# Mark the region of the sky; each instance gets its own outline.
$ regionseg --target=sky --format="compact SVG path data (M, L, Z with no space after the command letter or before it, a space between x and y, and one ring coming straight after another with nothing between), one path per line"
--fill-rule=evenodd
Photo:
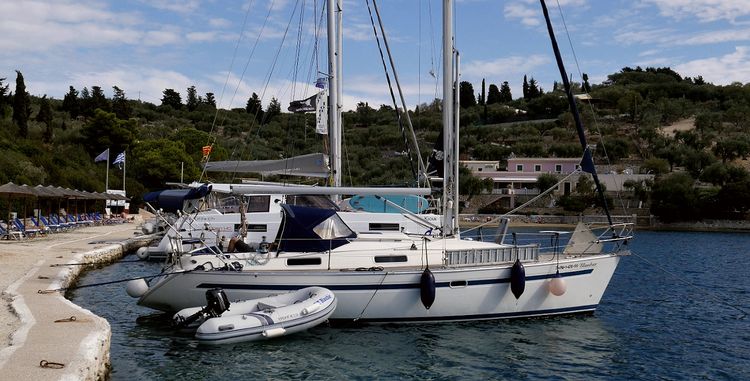
M13 92L17 70L23 73L28 93L61 99L71 85L80 91L84 87L99 86L111 97L113 85L123 89L127 97L159 104L164 90L171 87L185 97L188 86L195 86L199 95L212 92L222 108L244 107L253 91L260 96L265 106L275 96L285 109L291 99L303 99L315 93L314 80L327 74L327 44L323 6L327 1L299 0L1 0L0 7L0 76ZM683 76L700 77L717 85L750 82L750 0L548 0L548 5L567 68L577 82L587 72L591 83L599 83L624 67L671 67ZM461 79L472 83L476 92L480 92L482 80L499 85L508 80L515 98L520 98L523 75L536 79L543 89L550 90L554 81L560 80L538 0L456 0L455 7L456 46L461 56ZM441 0L379 0L378 5L408 108L441 97ZM373 107L392 103L366 0L343 0L343 88L345 109L353 109L361 100Z

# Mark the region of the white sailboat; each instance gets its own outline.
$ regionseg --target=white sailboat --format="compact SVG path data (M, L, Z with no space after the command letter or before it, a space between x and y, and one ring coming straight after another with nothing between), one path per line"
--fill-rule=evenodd
M356 234L335 211L281 204L283 215L281 231L271 245L255 252L217 255L183 256L149 284L142 280L128 286L139 296L138 304L160 310L174 311L203 304L206 289L222 288L230 299L254 299L311 286L325 287L335 293L339 303L330 320L377 322L455 321L526 317L591 312L596 309L622 256L629 254L624 245L631 239L632 224L609 224L599 236L582 224L577 227L566 246L544 253L537 244L495 243L461 239L457 227L457 152L458 142L457 115L453 112L459 79L453 64L458 60L453 44L452 1L445 0L443 6L443 49L444 53L443 110L445 159L444 168L443 204L446 208L439 236L405 234L400 232ZM595 171L584 137L580 136L584 151L583 170ZM240 185L231 187L233 192L244 195L250 188Z
M233 194L230 184L211 184L213 195L204 202L186 202L184 209L181 200L177 210L184 212L167 229L163 238L155 245L139 249L138 256L143 259L164 260L177 253L184 253L205 247L205 252L215 252L225 246L228 240L240 234L244 242L253 249L277 236L281 222L281 204L309 205L340 210L339 215L353 231L361 233L400 232L410 234L435 234L439 229L441 216L431 212L434 208L424 196L431 195L430 187L410 188L384 187L341 187L342 98L341 77L342 38L341 1L328 0L328 58L329 69L328 109L310 106L312 110L327 114L317 120L326 120L330 151L328 157L322 154L310 154L279 160L231 161L206 163L205 170L212 172L245 172L266 175L285 175L311 177L330 177L332 187L317 187L259 182L244 187L241 194ZM419 161L420 181L427 178L426 170L419 154L415 136L412 130L412 137ZM349 200L376 201L377 210L372 210L372 201L363 207L348 203ZM228 208L217 195L230 196L232 205ZM191 189L203 187L201 183L192 183ZM355 196L350 199L341 200L341 196ZM395 203L388 198L392 197L401 201ZM325 124L317 129L327 130Z

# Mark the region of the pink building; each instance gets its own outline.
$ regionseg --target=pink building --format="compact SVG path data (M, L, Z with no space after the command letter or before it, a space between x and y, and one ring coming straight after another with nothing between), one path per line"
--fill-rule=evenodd
M521 194L534 195L540 193L536 186L537 178L544 173L567 175L575 171L579 166L581 158L522 158L510 157L507 161L507 170L499 170L499 163L492 161L461 161L460 163L470 169L473 175L482 178L490 178L493 182L493 194ZM561 191L569 193L575 183L567 182Z
M566 174L574 172L580 165L581 158L524 158L510 157L507 161L507 172L522 173L533 173L538 175L543 173Z

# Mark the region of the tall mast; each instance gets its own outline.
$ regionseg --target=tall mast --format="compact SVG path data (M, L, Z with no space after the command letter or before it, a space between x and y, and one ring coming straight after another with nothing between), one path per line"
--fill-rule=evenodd
M591 174L594 181L610 226L613 225L612 219L593 161L592 155L589 147L587 143L584 129L576 102L572 92L570 84L555 36L547 8L544 0L540 0L556 60L561 76L571 111L573 115L579 138L580 143L584 151L581 166L582 170Z
M454 115L453 120L453 166L453 173L452 191L454 196L453 213L454 218L453 231L454 235L459 235L459 230L457 221L459 214L459 183L458 179L459 167L459 137L460 115L460 55L458 50L454 48L454 64L453 97L453 111Z
M452 0L444 0L443 5L443 45L442 49L443 59L443 98L442 102L443 112L443 150L444 154L443 189L443 205L444 215L442 228L444 236L448 236L453 235L454 229L454 214L453 205L457 202L455 193L453 195L453 183L455 179L453 160L453 146L454 142L453 133L454 114L453 113L453 85L454 81L453 60L453 28L452 21L453 17L452 13L453 7Z
M339 103L338 94L338 61L336 51L337 46L336 17L335 13L336 9L335 0L328 0L327 5L327 28L328 46L329 110L329 123L330 155L329 159L332 173L332 186L341 186L340 170L341 164L339 146L340 148L340 142L338 134L338 107Z
M343 53L343 27L342 23L343 11L343 0L337 0L336 33L337 31L336 48L337 68L336 72L337 76L336 85L337 96L336 113L337 117L336 130L336 145L335 149L337 153L337 159L335 177L336 186L342 186L342 156L343 126L342 114L343 102L343 92L342 88L343 80L343 65L342 61Z

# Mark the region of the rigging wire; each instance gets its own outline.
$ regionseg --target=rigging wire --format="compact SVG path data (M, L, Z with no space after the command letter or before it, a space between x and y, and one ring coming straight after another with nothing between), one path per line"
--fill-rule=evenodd
M228 104L227 108L230 109L238 92L239 88L242 83L244 76L247 71L249 64L253 57L257 46L260 39L263 34L276 0L272 0L271 4L268 7L268 11L260 31L257 36L247 60L246 61L242 72ZM253 4L252 2L248 8L243 26L239 36L237 45L239 46L242 36L245 32L245 27L248 14ZM228 82L232 73L231 66L227 76L226 82ZM205 165L200 177L202 181L206 171ZM221 127L226 119L226 115L221 120L219 124ZM237 146L235 146L230 157L234 155ZM222 89L222 94L219 100L223 99L224 89ZM218 106L216 114L218 117L219 111L219 107ZM217 123L214 121L211 131L213 131L213 126ZM210 156L210 152L206 159L207 161ZM234 178L235 173L232 173L232 178ZM232 62L233 64L235 58L233 56Z
M227 74L220 94L219 99L209 133L209 138L206 145L208 146L212 146L216 139L213 135L214 130L217 124L217 122L223 97L233 69L234 62L236 58L239 48L249 16L250 10L254 4L254 0L248 4L244 17L240 33L239 33ZM205 165L199 178L199 182L201 182L206 172ZM206 157L206 161L208 161L211 152Z
M434 99L438 99L438 94L440 79L441 67L442 63L439 59L437 70L435 67L435 44L433 18L433 14L430 0L427 0L428 9L429 17L428 16L430 29L431 49L430 63L431 67L430 74L435 80Z
M570 32L567 26L562 8L559 0L556 0L558 9L565 32L571 51L577 70L578 74L581 79L581 87L583 92L588 95L588 93L584 86L583 75L572 40ZM604 141L604 136L599 127L599 122L592 104L587 103L593 117L593 125L600 137L600 141L606 162L607 160L607 166L611 168L612 164L609 157L606 149L606 145ZM622 209L627 212L627 209L619 189L621 187L616 187L617 198ZM613 181L617 181L616 176Z
M489 220L470 229L460 232L463 234L470 232L474 230L480 229L485 226L498 221L503 218L511 215L517 211L522 209L536 201L554 190L561 184L563 183L574 175L579 173L582 171L580 169L576 169L555 184L523 204L503 214L493 218Z
M293 11L287 23L282 37L273 59L271 66L263 81L263 87L259 99L261 105L264 98L272 77L282 49L286 40L289 29L296 14L297 9L299 5L299 0L297 0L293 8ZM262 107L258 107L253 115L249 128L251 129L256 125L261 108ZM265 125L265 120L261 120L257 125L258 125L255 136L259 137L261 128ZM269 7L269 17L274 3L273 1ZM244 154L246 147L243 145L240 155ZM235 170L232 174L233 179L237 175L236 166ZM253 145L250 145L250 154L252 154L252 149ZM246 69L249 64L250 59L249 58L246 64ZM265 27L268 17L262 26ZM260 37L260 33L257 40L256 38L256 45L257 47L257 42ZM241 80L238 83L237 88L238 90ZM239 162L235 165L239 166ZM255 46L253 50L254 53Z
M381 60L383 67L390 94L399 127L401 131L404 141L412 174L417 182L420 181L412 159L413 155L406 135L406 132L396 99L394 93L393 88L382 48L370 5L370 0L366 0L367 5L373 32L376 40L380 55ZM373 4L375 4L375 0L373 0ZM404 112L408 112L408 110L404 110ZM390 69L395 70L395 67Z

